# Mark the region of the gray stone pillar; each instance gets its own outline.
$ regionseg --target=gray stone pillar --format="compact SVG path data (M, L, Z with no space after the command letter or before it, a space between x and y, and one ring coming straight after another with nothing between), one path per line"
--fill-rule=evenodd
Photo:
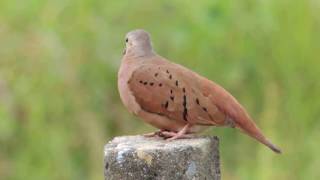
M124 136L122 137L116 137L106 145L104 150L105 180L199 180L220 180L220 173L219 150L219 141L217 137L202 137L190 139L182 139L171 141L166 141L160 138L146 138L142 136Z

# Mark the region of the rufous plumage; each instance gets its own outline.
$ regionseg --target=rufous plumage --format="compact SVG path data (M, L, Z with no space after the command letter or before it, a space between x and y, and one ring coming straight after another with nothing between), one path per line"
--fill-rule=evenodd
M135 30L130 32L126 36L126 45L118 75L118 88L122 102L129 111L138 116L146 122L161 130L161 135L166 137L170 140L181 138L191 137L192 134L197 133L211 126L222 126L236 128L257 140L267 146L275 152L280 154L281 150L270 142L252 120L246 111L236 99L221 86L178 64L173 63L155 53L152 47L150 36L145 30Z

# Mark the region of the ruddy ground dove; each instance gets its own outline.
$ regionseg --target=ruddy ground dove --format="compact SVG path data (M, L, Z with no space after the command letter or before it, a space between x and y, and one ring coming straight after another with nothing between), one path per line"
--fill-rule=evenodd
M170 140L189 137L193 134L201 131L210 126L225 126L239 129L243 132L264 144L278 154L282 151L270 142L252 120L246 111L234 97L219 85L180 65L171 62L155 53L152 46L149 34L143 30L135 30L130 32L126 36L126 45L118 75L118 87L121 99L127 109L134 114L138 116L155 127L160 129L160 134Z

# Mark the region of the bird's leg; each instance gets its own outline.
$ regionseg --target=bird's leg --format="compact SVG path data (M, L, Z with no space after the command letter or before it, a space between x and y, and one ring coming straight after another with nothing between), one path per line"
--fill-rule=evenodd
M175 136L177 136L178 133L170 131L164 131L162 132L161 132L160 136L168 140L172 140L173 139L169 139ZM178 138L177 139L181 138L179 139L186 139L195 137L194 134L185 134L180 137Z
M178 133L171 131L163 131L163 133L162 131L160 135L165 138L165 139L170 138L176 135Z
M162 132L166 130L161 129L160 130L153 132L145 134L142 135L145 137L156 137L157 136L162 137Z
M194 137L193 136L192 134L186 134L189 128L190 128L190 124L186 124L180 131L176 133L177 132L165 131L164 131L160 133L164 136L169 138L167 140L169 141L177 139L190 138Z

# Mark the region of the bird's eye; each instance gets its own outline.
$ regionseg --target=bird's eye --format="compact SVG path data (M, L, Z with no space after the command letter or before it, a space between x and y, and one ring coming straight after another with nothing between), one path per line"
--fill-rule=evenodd
M126 38L125 42L126 40L126 44L128 42L128 38Z

